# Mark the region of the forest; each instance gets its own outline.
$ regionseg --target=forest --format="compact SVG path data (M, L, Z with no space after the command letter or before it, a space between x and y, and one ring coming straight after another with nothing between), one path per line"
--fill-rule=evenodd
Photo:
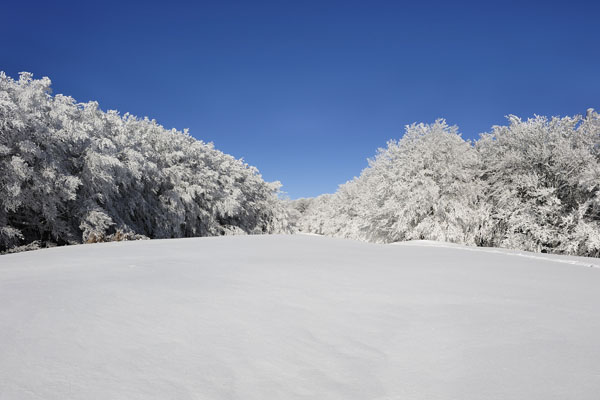
M584 116L549 118L537 116L525 121L511 114L508 126L495 126L474 142L463 140L456 126L449 126L442 118L431 124L411 124L401 139L389 141L386 148L380 150L358 177L340 186L336 193L323 195L313 199L300 199L293 202L296 223L301 231L383 243L412 240L434 240L477 246L510 248L530 251L599 257L600 253L600 116L590 108Z
M409 125L400 140L389 140L386 148L379 149L359 176L339 186L337 192L308 199L288 200L280 191L280 182L265 182L257 169L191 136L186 130L165 129L155 121L113 111L102 111L96 102L80 103L68 96L52 94L49 78L34 79L31 73L23 73L15 80L0 72L0 252L10 252L60 245L134 239L304 232L381 243L415 240L435 240L469 245L596 257L600 256L600 115L590 108L585 116L551 117L536 116L526 120L510 115L506 126L494 126L475 141L463 140L458 128L441 119L430 124L416 123Z
M78 103L71 97L51 94L51 83L48 78L34 79L30 73L22 73L17 81L0 72L0 251L16 250L70 244L142 238L170 238L223 235L237 233L270 233L288 230L285 206L278 198L279 182L266 183L256 169L190 136L187 131L167 130L154 121L112 111L103 112L96 102Z

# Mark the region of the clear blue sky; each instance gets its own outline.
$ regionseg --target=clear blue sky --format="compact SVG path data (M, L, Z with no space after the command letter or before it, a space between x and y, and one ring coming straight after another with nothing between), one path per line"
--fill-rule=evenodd
M401 137L405 125L416 121L430 122L441 116L458 125L465 138L475 138L510 113L521 116L582 114L589 107L600 108L600 1L574 2L457 2L297 1L129 2L5 1L0 9L0 69L15 77L20 70L52 78L54 93L69 94L79 101L98 100L102 108L152 117L167 128L189 128L194 137L214 142L217 148L257 166L267 180L280 180L292 199L336 191L337 185L359 174L366 162L388 139Z

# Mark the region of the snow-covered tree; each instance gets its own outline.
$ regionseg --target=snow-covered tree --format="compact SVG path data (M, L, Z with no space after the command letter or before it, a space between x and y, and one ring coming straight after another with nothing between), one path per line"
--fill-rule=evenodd
M237 233L269 233L289 230L287 210L277 196L281 184L265 182L254 167L214 149L212 145L196 140L185 131L167 130L154 121L112 111L103 112L95 102L78 103L70 97L59 95L51 96L49 78L35 80L30 73L22 73L17 81L0 72L0 247L0 251L31 243L60 244L91 242L141 235L153 238L185 237Z
M414 124L409 126L401 140L388 142L387 148L381 149L360 176L341 186L335 194L321 196L308 201L296 224L300 230L333 236L348 237L377 242L388 242L418 239L429 239L484 246L496 246L527 250L594 256L600 256L600 116L590 108L584 118L580 116L559 118L536 117L526 121L510 115L508 126L496 126L475 143L463 141L456 127L448 126L443 119L431 124Z
M491 217L485 235L489 245L548 252L563 252L571 254L599 255L600 230L598 209L598 191L600 183L599 147L600 143L600 120L597 113L590 111L585 119L580 116L548 119L540 116L524 121L514 116L509 116L510 126L495 126L490 134L483 134L476 146L484 161L483 179L486 185L487 200L492 208Z
M510 115L508 126L496 126L474 143L462 139L457 128L442 121L407 126L405 136L381 149L359 177L340 186L336 193L285 203L278 198L279 182L265 183L256 168L217 150L210 144L192 138L187 131L167 130L152 120L100 109L96 102L79 103L67 96L51 94L49 78L35 79L25 72L15 81L0 71L0 252L17 248L146 237L167 238L229 234L287 232L295 226L302 231L377 242L426 239L478 245L593 256L600 256L600 116L590 108L585 116L521 119Z
M485 206L482 202L484 188L478 178L480 167L479 155L472 145L461 138L456 127L448 126L444 120L439 120L432 124L415 124L408 126L402 140L388 142L387 148L379 150L377 155L359 177L341 186L335 194L314 199L298 223L300 229L317 233L380 242L390 242L402 240L419 239L443 240L461 243L477 244L481 242L480 231L485 213Z
M462 139L456 126L448 126L444 120L438 120L432 124L415 124L408 126L401 140L388 142L388 147L380 152L363 174L368 183L365 221L368 238L375 241L393 241L419 239L439 240L459 243L476 244L480 241L480 229L484 212L482 208L482 186L478 179L481 162L472 144Z

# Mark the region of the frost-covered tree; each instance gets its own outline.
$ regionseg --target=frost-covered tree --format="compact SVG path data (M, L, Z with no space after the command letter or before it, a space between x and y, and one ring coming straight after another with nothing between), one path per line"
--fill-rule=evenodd
M340 186L336 193L284 203L277 196L281 184L265 182L254 167L214 149L212 144L196 140L185 131L166 130L155 121L113 111L103 112L95 102L79 103L67 96L52 96L49 78L35 80L30 73L22 73L17 81L0 72L0 252L24 246L106 241L140 237L167 238L245 233L289 232L295 224L302 231L379 242L423 239L600 257L600 116L590 108L584 117L545 118L540 116L525 121L510 115L508 126L496 126L475 143L463 140L455 127L440 119L432 124L414 124L407 127L405 135L379 151L360 176Z
M68 148L65 144L72 141L71 133L60 128L52 109L52 103L49 99L50 83L49 79L33 80L31 74L23 73L18 81L13 81L0 71L0 172L0 249L6 249L12 246L37 240L45 241L52 239L60 243L70 243L78 240L73 231L69 205L76 198L76 192L83 182L73 173L72 162L68 159Z
M418 239L429 239L484 246L494 246L528 250L592 256L600 256L600 116L590 108L584 118L580 116L559 118L536 117L526 121L510 115L508 126L496 126L475 143L463 141L456 127L448 126L442 119L430 124L414 124L408 127L402 139L389 142L387 148L381 150L359 177L341 186L335 194L321 196L311 200L296 222L300 230L327 235L353 238L378 242L389 242Z
M476 244L481 242L480 233L486 206L481 202L483 195L482 186L477 178L480 168L479 155L470 143L463 140L455 127L448 126L444 120L439 120L432 124L415 124L408 126L402 140L388 142L387 148L379 150L377 155L359 177L341 186L335 194L314 199L298 223L299 229L317 233L380 242L389 242L414 239L444 240L461 243Z
M515 248L533 251L556 252L585 255L600 255L600 235L598 193L600 182L600 118L591 109L585 119L580 116L548 119L540 116L524 121L514 116L509 116L510 126L495 126L490 134L483 134L476 146L484 161L483 179L486 185L487 200L492 209L491 216L485 235L489 245Z
M439 240L459 243L476 244L480 241L480 229L484 214L482 207L482 186L478 180L481 161L471 143L463 140L455 126L448 126L444 120L438 120L432 124L414 124L407 127L405 135L398 141L389 141L387 149L381 150L364 173L364 179L368 180L365 221L368 238L375 241L393 241L419 239Z
M49 78L35 80L30 73L22 73L17 81L0 72L0 247L0 251L31 243L62 244L89 242L140 235L155 238L162 238L249 233L269 233L289 230L287 210L277 196L281 184L265 182L254 167L214 149L212 145L196 140L185 131L167 130L153 120L137 118L128 114L122 116L116 111L103 112L95 102L78 103L72 98L60 95L52 96Z

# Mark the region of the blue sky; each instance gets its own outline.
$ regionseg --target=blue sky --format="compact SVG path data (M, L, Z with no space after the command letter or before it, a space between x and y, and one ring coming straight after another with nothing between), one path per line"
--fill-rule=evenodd
M52 78L54 92L70 95L79 101L98 100L101 107L153 118L168 128L189 128L192 135L258 167L266 180L280 180L290 197L297 198L335 191L338 185L359 174L375 151L390 139L401 137L406 123L432 121L440 117L459 126L464 138L475 138L495 124L504 124L507 113L522 116L583 114L588 107L600 108L600 2L465 2L289 1L140 2L15 2L2 4L0 30L0 68L15 78L20 70Z

